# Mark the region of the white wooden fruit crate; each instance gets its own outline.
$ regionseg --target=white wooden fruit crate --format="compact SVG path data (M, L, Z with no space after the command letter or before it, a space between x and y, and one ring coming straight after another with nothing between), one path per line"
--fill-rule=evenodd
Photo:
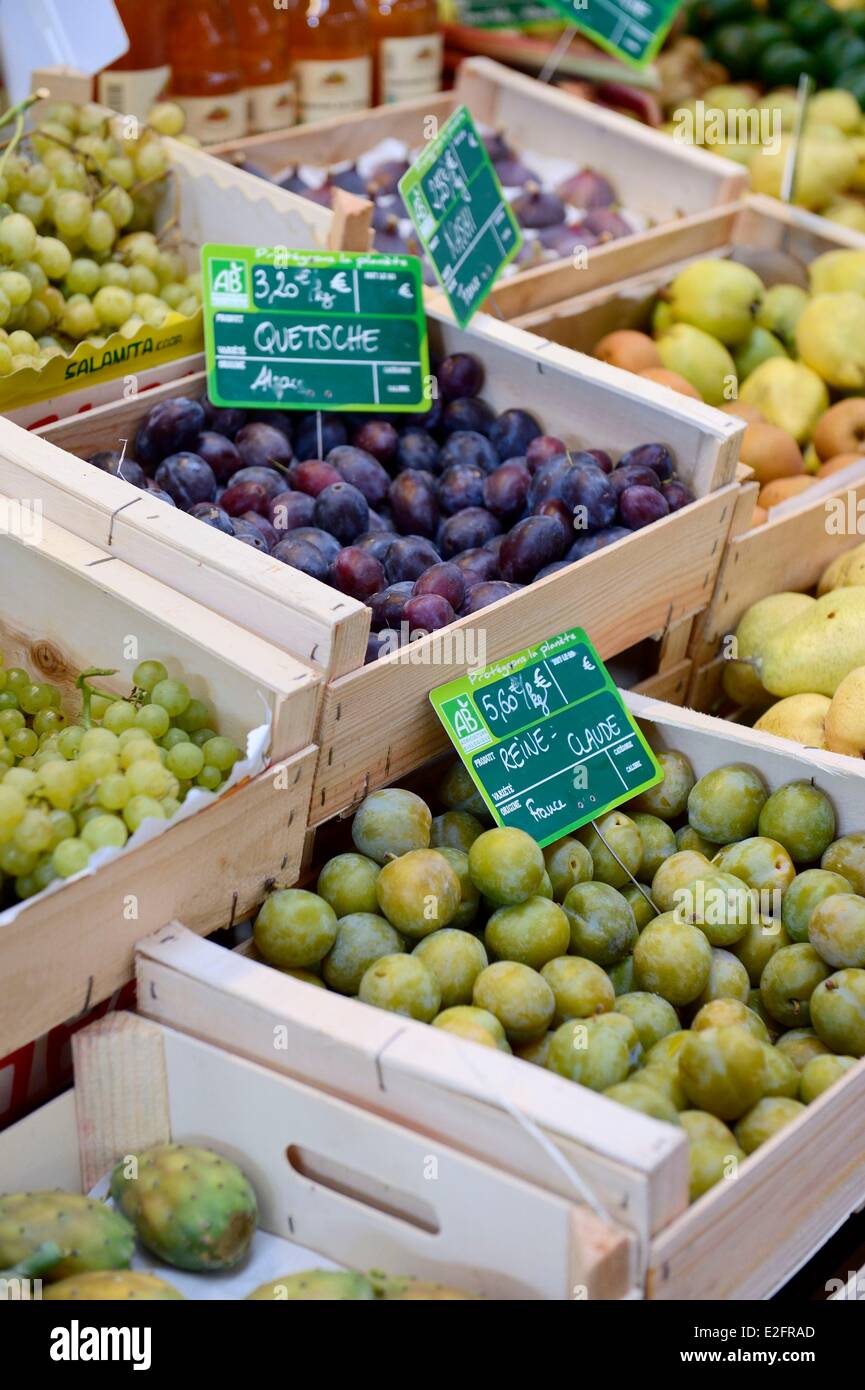
M481 395L497 410L523 403L536 414L543 428L575 447L608 447L618 453L643 442L664 441L674 451L680 474L697 496L696 503L444 630L413 645L410 663L400 651L362 667L370 616L366 607L175 510L151 503L126 481L100 473L78 459L133 437L138 423L157 399L204 390L204 377L168 385L142 399L127 401L45 429L44 438L34 438L0 421L0 487L16 495L39 493L48 515L62 515L71 528L321 669L327 674L316 740L322 749L310 812L316 823L360 800L365 790L421 765L445 746L445 738L428 701L429 690L463 673L463 634L483 632L489 661L578 622L587 629L605 659L649 637L689 631L690 620L708 604L740 490L733 476L744 423L663 389L478 314L468 332L432 312L429 316L431 346L436 353L473 352L483 360L487 379ZM686 654L672 641L665 643L662 670L681 664Z
M220 718L221 730L245 747L246 733L269 722L271 769L149 840L54 892L27 900L14 919L0 925L0 1057L104 999L132 976L133 944L148 927L155 929L184 904L192 925L207 931L207 921L241 913L259 899L265 878L300 862L316 748L311 746L318 698L318 676L290 656L134 568L108 551L72 535L38 513L17 512L9 499L0 495L0 512L7 532L0 535L0 645L7 667L20 666L61 689L65 709L77 714L81 706L74 682L81 671L96 666L117 669L116 677L99 679L118 693L129 689L135 664L144 657L164 660L173 674L183 671L195 696L211 701Z
M149 1017L224 1047L269 1069L326 1089L461 1149L571 1200L577 1183L606 1216L610 1249L624 1233L629 1257L611 1297L624 1297L635 1287L644 1298L700 1300L766 1298L779 1288L865 1200L865 1064L864 1060L741 1166L739 1173L688 1207L688 1150L684 1133L520 1060L469 1045L429 1027L294 980L244 955L196 938L177 921L138 945L139 1009ZM727 762L744 762L760 770L771 788L794 779L812 778L834 801L840 835L865 827L865 775L849 759L794 748L789 742L631 694L625 697L654 746L678 749L689 757L698 776Z
M427 1135L205 1042L122 1012L81 1031L74 1039L75 1088L0 1135L0 1192L59 1187L89 1193L122 1156L171 1140L213 1147L242 1166L258 1195L260 1224L247 1265L232 1274L188 1276L159 1264L157 1272L198 1299L243 1297L261 1282L322 1264L411 1275L496 1300L603 1298L622 1272L623 1241L611 1245L602 1222L574 1204Z

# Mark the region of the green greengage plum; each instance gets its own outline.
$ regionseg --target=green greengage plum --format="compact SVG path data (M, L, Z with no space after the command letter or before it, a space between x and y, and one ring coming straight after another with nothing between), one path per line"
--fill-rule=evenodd
M764 915L780 916L780 899L794 880L796 872L792 859L784 847L777 841L761 836L754 836L741 842L723 847L713 861L718 868L736 876L750 888L761 894L760 903Z
M634 884L627 885L620 890L622 895L631 907L634 916L638 931L642 931L645 926L658 915L651 902L651 886L645 883L640 885Z
M798 1097L804 1104L808 1105L843 1076L852 1067L858 1063L855 1057L827 1053L811 1059L802 1070L801 1074L797 1073L799 1084Z
M842 875L850 884L853 891L861 895L865 895L865 832L855 832L839 838L828 846L821 858L820 864L822 869Z
M432 973L421 960L412 955L392 954L380 958L367 968L361 979L358 991L358 998L369 1005L429 1024L439 1012L440 1002L439 987Z
M810 918L808 928L808 939L824 961L835 970L865 967L865 899L851 893L839 893L824 899L816 908Z
M753 836L757 828L760 812L768 796L765 784L759 774L753 769L741 764L731 764L710 771L698 780L690 791L688 799L688 819L691 826L707 839L725 845Z
M746 1154L752 1153L775 1134L805 1113L805 1105L799 1101L786 1096L765 1097L757 1102L751 1110L738 1121L734 1131L737 1142Z
M604 1091L627 1078L630 1067L629 1047L625 1038L616 1028L602 1027L600 1019L572 1020L564 1023L555 1031L549 1047L547 1066L550 1071L595 1091Z
M497 1049L509 1053L511 1049L503 1027L499 1020L487 1010L470 1005L453 1006L440 1012L433 1021L433 1026L458 1033L463 1026L475 1027L479 1026L485 1029L493 1039Z
M678 1113L678 1122L686 1133L689 1140L693 1142L702 1139L714 1139L728 1143L734 1141L733 1131L721 1120L705 1111L688 1109Z
M385 788L370 793L358 808L352 823L352 838L358 851L382 866L394 856L401 856L410 851L429 848L432 818L429 808L420 797L409 791L397 788Z
M770 1043L764 1043L765 1072L764 1077L764 1095L768 1097L779 1097L798 1098L800 1078L798 1071L790 1059Z
M689 825L681 826L676 832L675 836L677 851L690 850L702 854L707 860L711 860L721 847L718 843L707 840Z
M677 851L676 837L669 825L658 817L642 812L635 812L631 818L639 831L643 848L643 852L637 877L650 883L661 864Z
M690 1031L678 1054L680 1079L693 1106L707 1111L726 1121L737 1119L751 1109L764 1094L765 1070L764 1045L741 1025Z
M561 903L568 891L576 884L590 880L593 876L593 863L591 855L585 845L575 838L568 836L545 848L543 853L555 900Z
M440 1024L434 1018L433 1025L438 1026L440 1030L454 1035L464 1041L470 1041L497 1051L498 1046L495 1040L488 1030L480 1024L467 1019L452 1019ZM438 1018L445 1017L440 1014ZM510 1047L506 1044L509 1052Z
M735 1179L738 1174L738 1166L747 1157L733 1137L732 1141L708 1137L693 1140L689 1147L689 1201L694 1202L707 1191L721 1181Z
M687 758L675 751L661 751L655 755L663 773L662 781L636 798L630 805L633 810L650 814L667 821L674 821L684 813L690 792L695 782L693 770Z
M672 1062L678 1065L678 1055L685 1041L689 1035L689 1031L681 1029L666 1035L651 1047L646 1054L645 1067L662 1066Z
M767 919L750 926L741 939L736 942L729 948L742 962L748 973L752 987L759 988L763 972L768 962L776 952L790 945L790 939L781 922L776 919Z
M826 794L807 780L786 783L771 794L761 810L758 826L759 835L769 838L780 843L796 863L808 864L817 862L835 838L836 822L834 809Z
M545 872L544 856L536 842L525 832L516 828L501 827L486 831L474 841L469 851L469 871L476 888L492 903L498 906L507 906L522 902L536 893Z
M634 991L634 974L633 955L630 954L607 970L608 976L617 996Z
M359 911L341 917L337 923L337 934L333 945L321 963L322 974L328 987L338 992L349 995L357 994L363 974L379 957L401 953L405 948L399 933L381 916L373 912Z
M651 888L651 896L661 913L670 912L676 905L676 895L688 886L699 876L710 871L709 861L700 853L690 850L683 850L676 853L665 860L659 868L652 881Z
M745 1027L759 1040L769 1043L769 1035L765 1023L753 1010L740 1000L735 998L716 998L702 1005L698 1010L690 1024L693 1031L739 1025Z
M545 869L543 876L536 892L535 896L544 897L550 901L554 901L554 896L551 879L547 870Z
M560 905L546 898L536 896L514 906L498 908L490 917L486 925L484 939L488 950L494 959L516 961L539 970L549 961L567 952L570 942L568 919Z
M416 849L404 853L383 866L376 882L376 893L380 910L390 923L405 936L418 939L450 924L460 909L462 898L459 877L447 859L435 849Z
M604 967L613 966L630 954L638 938L636 923L630 905L616 889L606 883L590 881L578 884L569 890L562 905L570 930L570 953L584 957Z
M438 799L447 809L457 811L467 811L480 820L483 825L489 825L492 818L488 808L462 761L455 761L447 770L439 787Z
M661 1039L679 1030L680 1024L676 1012L670 1003L656 994L643 991L638 991L618 996L609 1007L633 1020L641 1044L646 1054Z
M628 1048L629 1064L629 1072L636 1070L642 1063L644 1054L635 1023L631 1018L614 1010L596 1015L594 1021L598 1024L615 1030L624 1040Z
M789 1059L801 1074L808 1062L815 1057L829 1054L830 1050L820 1039L812 1028L799 1028L786 1031L778 1037L774 1045L776 1049Z
M355 853L343 853L332 858L323 866L316 885L317 894L330 904L338 918L357 913L378 913L378 904L375 886L381 867L367 856Z
M433 818L431 827L430 846L434 848L451 847L462 851L467 854L472 844L483 832L485 827L474 815L466 811L448 811Z
M841 875L821 869L808 869L798 874L784 894L782 905L782 921L792 942L808 942L808 928L812 914L823 901L837 894L850 894L853 886Z
M488 1010L500 1021L511 1044L515 1045L537 1037L548 1029L555 1011L555 1000L551 988L538 972L518 962L500 961L487 967L476 979L473 992L473 1002L476 1007Z
M752 986L749 992L748 1005L749 1011L757 1015L763 1024L770 1042L775 1042L783 1030L782 1026L766 1012L759 989Z
M768 1013L787 1028L807 1027L810 1023L810 999L818 985L830 975L830 969L812 946L806 943L796 943L780 949L772 956L764 969L760 983L761 997Z
M280 889L266 899L255 920L253 932L256 947L264 960L279 967L304 968L318 964L334 945L338 930L338 920L331 906L316 894L300 889Z
M619 889L636 877L643 857L643 845L639 830L634 822L621 811L613 811L597 821L598 829L591 825L584 827L577 832L580 840L588 850L592 859L594 880Z
M541 1036L514 1048L514 1055L525 1061L543 1068L547 1068L550 1047L554 1034L554 1030L549 1030Z
M449 863L459 879L461 894L460 907L449 925L464 930L470 928L477 917L480 904L480 895L470 878L468 854L458 849L444 846L438 848L437 852Z
M700 996L708 983L711 965L711 946L701 929L679 921L674 913L667 912L650 923L639 936L633 951L637 989L656 993L676 1007L691 1003Z
M728 951L713 947L709 978L703 991L693 1005L698 1008L714 1001L729 999L746 1004L751 986L744 966L739 959Z
M865 968L845 968L833 974L816 988L811 1000L811 1020L818 1037L835 1053L860 1058L865 1056Z
M743 937L759 912L748 886L733 874L710 866L705 873L699 873L687 886L676 890L674 911L678 920L700 927L711 944L716 947L731 946Z
M438 983L442 1009L471 1004L474 983L478 975L489 963L483 944L473 934L454 928L445 928L423 938L411 953L423 961Z
M561 955L544 963L540 973L553 991L555 1001L554 1028L570 1019L587 1018L613 1009L616 1001L612 984L604 969L585 958Z
M303 983L309 984L319 988L326 988L324 980L312 971L299 969L286 969L280 972Z
M672 1060L642 1066L634 1075L633 1079L638 1080L640 1084L656 1090L666 1098L678 1112L686 1109L689 1103L680 1079L677 1061Z
M651 1117L672 1124L678 1125L678 1114L673 1104L658 1091L648 1086L640 1084L638 1077L608 1087L604 1094L620 1103Z

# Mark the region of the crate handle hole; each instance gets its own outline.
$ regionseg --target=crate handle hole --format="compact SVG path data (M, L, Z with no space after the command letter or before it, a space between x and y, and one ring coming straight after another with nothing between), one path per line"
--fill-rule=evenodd
M339 1195L396 1218L417 1229L432 1235L440 1234L440 1226L434 1209L430 1204L413 1194L396 1189L374 1176L360 1173L338 1162L293 1143L286 1148L286 1158L290 1166L297 1174Z

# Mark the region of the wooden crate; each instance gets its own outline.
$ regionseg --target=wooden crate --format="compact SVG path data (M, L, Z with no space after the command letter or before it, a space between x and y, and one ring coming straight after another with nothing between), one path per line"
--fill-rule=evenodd
M733 480L744 423L609 367L555 347L481 314L466 333L434 313L428 322L434 352L474 351L483 358L488 379L482 395L496 410L527 401L545 429L576 447L596 443L617 452L656 438L669 443L698 502L447 629L410 647L362 667L369 617L367 608L170 508L148 504L145 494L70 457L116 446L120 438L132 438L138 422L157 399L203 390L205 380L190 378L135 399L48 427L39 440L0 422L0 487L17 495L37 488L49 515L55 508L75 530L222 612L326 671L328 677L316 740L322 750L310 813L316 823L360 800L368 788L418 767L447 743L428 701L429 690L463 673L468 640L482 634L490 661L579 622L589 631L602 657L609 657L648 637L679 633L659 673L684 660L680 632L709 602L740 489Z
M344 1267L413 1275L497 1300L563 1300L614 1297L626 1282L628 1243L623 1233L583 1208L402 1125L197 1039L129 1014L117 1014L79 1033L74 1040L75 1089L0 1135L0 1191L58 1187L78 1192L92 1190L120 1158L155 1144L173 1141L209 1145L238 1162L249 1176L259 1201L259 1228L247 1266L228 1276L185 1275L146 1256L141 1263L197 1298L242 1298L262 1281L320 1265L322 1257Z
M154 930L184 902L197 930L212 930L209 921L243 913L260 898L265 879L300 863L316 749L312 747L319 678L296 660L111 555L34 513L31 538L0 534L0 568L3 595L0 642L7 667L20 665L59 687L68 709L80 709L73 683L81 670L94 666L116 668L117 677L103 679L118 692L128 690L137 660L150 656L187 675L193 695L210 700L219 713L221 730L244 745L246 732L271 720L273 768L182 822L55 892L25 902L15 919L0 926L0 1057L101 1001L131 977L134 941L150 926ZM0 497L0 511L10 532L16 515L8 498Z
M865 1059L798 1119L743 1164L735 1180L722 1182L692 1206L687 1206L687 1145L681 1132L500 1053L472 1048L435 1029L288 978L251 958L246 950L232 952L192 935L177 921L138 945L139 1007L147 1016L239 1053L249 1060L330 1090L569 1198L582 1186L582 1201L597 1205L636 1237L630 1279L646 1298L725 1300L769 1297L865 1199L865 1130L856 1117L865 1102ZM676 748L689 757L698 776L726 762L744 762L760 770L772 788L794 779L812 779L832 797L841 835L863 828L865 776L846 758L797 748L789 742L632 694L625 697L655 749ZM340 847L329 832L321 835L324 857Z
M421 147L460 105L466 105L480 124L503 130L519 151L563 158L599 169L613 181L623 206L655 223L646 231L588 250L585 287L614 283L637 268L648 269L667 260L666 241L680 219L686 220L740 197L747 186L747 173L737 164L677 142L641 124L485 58L474 58L461 62L454 90L374 109L364 115L340 118L209 147L209 152L229 160L247 160L271 176L295 165L323 166L357 158L389 136ZM558 298L558 272L571 262L551 262L502 280L495 299L504 317L512 317L522 289L544 295L547 304Z

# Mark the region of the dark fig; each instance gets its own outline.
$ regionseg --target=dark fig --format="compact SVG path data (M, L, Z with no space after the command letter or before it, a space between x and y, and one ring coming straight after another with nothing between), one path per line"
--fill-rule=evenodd
M565 180L557 188L558 196L567 203L579 209L589 210L608 207L618 201L616 191L607 179L587 167Z
M533 181L526 185L525 191L512 201L511 206L521 226L532 229L546 228L563 223L565 218L565 207L561 199L551 192L546 192Z

